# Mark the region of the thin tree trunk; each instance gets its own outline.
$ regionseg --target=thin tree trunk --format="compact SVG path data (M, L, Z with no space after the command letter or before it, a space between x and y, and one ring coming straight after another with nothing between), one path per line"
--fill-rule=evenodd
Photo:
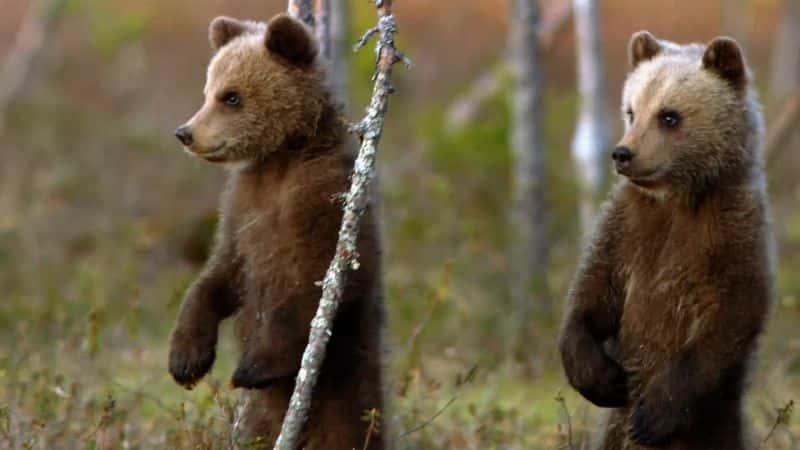
M776 32L771 64L770 82L769 86L770 102L772 107L779 105L800 87L800 0L784 0L777 32Z
M0 136L4 132L6 112L11 103L24 91L41 53L50 39L64 13L69 0L52 0L48 2L31 2L17 34L16 40L7 57L0 72Z
M343 218L335 254L322 283L322 294L316 314L312 321L308 344L302 356L301 367L296 378L295 386L280 434L275 445L275 450L295 450L310 409L313 389L323 363L327 344L332 334L333 323L342 295L348 272L358 266L356 248L360 219L370 200L370 183L374 177L377 147L382 134L389 96L392 91L391 80L392 68L395 63L408 60L395 48L394 37L397 31L396 22L391 9L391 0L374 0L378 13L378 25L367 32L358 44L363 47L374 33L379 35L376 48L378 54L373 95L365 118L353 127L362 137L362 144L354 166L351 187L345 199Z
M349 19L350 11L348 0L327 0L331 2L330 23L331 59L331 74L334 91L346 99L348 90L348 77L349 55L352 50L349 41Z
M607 97L605 87L605 74L603 62L598 4L596 0L574 0L578 79L581 106L578 121L572 143L572 152L580 187L579 200L580 222L584 235L589 230L594 216L598 195L605 182L608 164L607 151L609 147L609 124L607 118Z
M331 26L331 4L330 0L316 0L314 5L315 21L315 31L319 42L320 54L330 62L332 55Z
M538 38L539 12L536 0L512 0L510 24L510 66L513 76L511 145L514 158L511 220L512 234L510 254L512 269L511 292L521 328L528 323L534 309L545 310L549 308L545 293L545 279L548 257L547 209L545 203L545 155L543 143L542 116L543 70Z
M302 21L313 28L314 26L314 0L288 0L288 5L287 9L290 15Z

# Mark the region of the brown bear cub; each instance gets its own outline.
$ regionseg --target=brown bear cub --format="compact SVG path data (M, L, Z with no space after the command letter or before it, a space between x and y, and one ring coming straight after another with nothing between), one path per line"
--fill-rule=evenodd
M656 39L646 31L635 34L630 43L631 72L626 81L623 95L624 137L612 155L618 173L623 176L605 207L568 294L569 307L559 341L562 361L570 384L596 406L612 408L600 449L737 450L747 448L742 407L748 368L767 315L771 296L771 242L769 216L761 161L762 117L749 81L748 71L738 45L729 38L716 38L707 45L680 45Z
M339 109L327 84L324 66L317 58L317 43L307 26L286 15L278 15L267 24L218 17L210 25L210 40L215 53L208 68L204 106L175 133L187 151L205 160L226 165L230 173L223 197L215 247L202 273L186 294L171 339L169 369L176 382L190 389L213 365L219 323L235 313L243 355L232 377L232 386L248 389L244 411L236 428L241 442L256 442L271 449L281 427L321 292L318 282L322 280L335 251L342 214L342 194L348 190L354 156ZM299 447L311 450L385 449L385 430L371 430L362 418L366 410L383 410L381 337L383 316L379 237L373 213L368 210L362 221L358 245L360 267L350 274L313 400L311 413Z

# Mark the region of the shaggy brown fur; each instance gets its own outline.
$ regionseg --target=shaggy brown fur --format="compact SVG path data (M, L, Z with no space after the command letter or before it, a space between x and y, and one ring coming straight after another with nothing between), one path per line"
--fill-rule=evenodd
M242 358L232 378L232 386L246 388L247 405L237 429L243 441L257 440L267 449L273 445L286 410L322 288L316 284L322 279L335 250L342 215L341 194L347 190L354 157L345 142L347 134L325 83L324 69L316 62L316 42L304 25L282 14L267 25L219 17L212 22L210 32L212 47L217 51L210 64L203 108L177 133L188 151L210 161L228 164L231 172L221 203L221 218L214 250L205 269L186 295L171 340L169 368L176 381L190 389L213 365L219 322L236 313L242 349ZM368 425L361 419L365 411L383 408L382 392L381 339L383 316L380 276L380 245L373 213L369 210L363 219L358 245L360 269L350 274L313 401L311 415L300 447L312 450L348 450L364 447ZM384 429L369 436L371 450L385 449Z
M682 46L657 40L644 31L633 36L629 50L634 69L626 82L623 98L626 132L620 144L631 158L614 157L623 177L606 205L569 291L569 308L560 338L562 360L570 384L592 403L612 409L600 448L606 450L655 448L677 450L738 450L747 448L741 408L748 367L767 314L771 295L770 225L759 151L762 125L759 108L747 84L747 72L738 46L731 39L717 38L707 46L695 45Z

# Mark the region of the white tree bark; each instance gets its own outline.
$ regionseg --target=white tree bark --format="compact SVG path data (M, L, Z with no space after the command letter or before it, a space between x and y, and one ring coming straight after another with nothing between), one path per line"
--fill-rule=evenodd
M314 0L288 0L287 10L292 16L302 21L314 29L314 20L315 16L314 11Z
M348 271L358 268L356 248L360 219L370 200L369 187L375 173L375 161L378 144L382 134L389 96L392 92L391 77L393 65L398 62L408 60L395 48L394 37L397 32L396 22L391 9L391 0L373 0L378 10L378 25L368 31L358 44L363 47L374 33L379 35L376 45L377 60L373 95L365 118L353 127L362 137L362 144L354 166L350 191L346 194L343 218L335 254L322 283L322 293L317 312L311 323L309 341L302 357L301 367L296 378L296 385L274 450L295 450L311 405L313 388L316 383L325 355L326 346L332 334L333 323L342 295Z
M580 95L580 109L578 121L572 143L572 154L580 186L579 201L580 221L584 234L589 231L595 212L595 208L599 192L605 183L609 162L607 156L610 138L605 83L605 72L603 62L598 4L597 0L574 0L574 7L578 77L578 84Z
M548 221L546 204L545 158L542 123L543 71L538 38L539 12L536 0L512 0L510 23L510 58L509 65L513 76L511 145L514 158L513 176L511 224L512 239L510 252L512 269L511 292L520 324L527 324L533 309L546 309L545 278L548 260ZM533 298L538 293L540 298Z
M316 0L314 4L314 10L315 18L314 22L316 35L319 42L320 53L326 60L330 61L332 57L331 26L331 4L330 0Z
M770 98L772 106L778 105L795 92L800 86L800 0L784 0L777 32L776 32L771 64L770 85Z

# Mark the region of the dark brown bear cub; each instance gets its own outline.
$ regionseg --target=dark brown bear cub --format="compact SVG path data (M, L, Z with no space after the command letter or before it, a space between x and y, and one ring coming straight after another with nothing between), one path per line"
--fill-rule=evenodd
M175 133L190 154L229 167L229 179L221 200L221 214L214 252L184 299L171 340L169 370L177 382L190 389L213 365L219 323L235 313L243 355L232 378L232 386L246 388L246 407L236 428L241 442L257 440L264 448L271 448L280 429L321 292L319 285L335 250L342 213L341 194L347 190L354 159L346 138L346 131L327 84L324 68L318 60L316 39L302 23L282 14L265 24L218 17L210 26L210 41L215 52L208 69L204 106ZM368 432L368 424L361 419L365 411L383 409L381 346L383 314L379 239L373 213L368 210L362 221L358 245L360 267L349 276L300 447L310 450L350 450L363 447L367 439L371 450L385 449L385 430Z
M594 405L612 408L600 449L740 450L748 448L742 406L748 368L767 315L771 296L770 225L760 151L763 119L751 88L741 51L733 39L716 38L707 45L680 45L658 40L645 31L634 35L629 48L633 69L625 84L622 107L626 132L612 156L618 172L623 177L607 203L569 291L569 307L558 344L569 383Z

